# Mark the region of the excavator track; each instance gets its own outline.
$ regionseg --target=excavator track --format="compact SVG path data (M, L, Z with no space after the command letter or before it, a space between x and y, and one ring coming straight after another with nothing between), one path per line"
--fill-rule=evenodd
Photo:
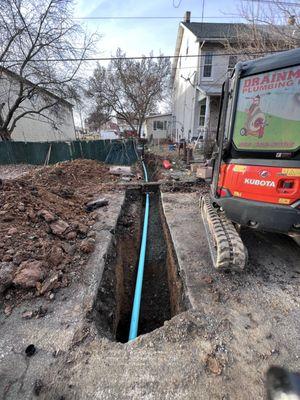
M213 206L209 195L206 195L201 198L200 203L201 212L207 236L213 263L215 268L221 270L243 270L247 262L248 255L247 250L233 224L226 216L224 212L217 209Z

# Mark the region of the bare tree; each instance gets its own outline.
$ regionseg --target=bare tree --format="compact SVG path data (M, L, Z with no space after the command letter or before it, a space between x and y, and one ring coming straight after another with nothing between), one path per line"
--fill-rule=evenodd
M94 107L92 112L90 112L86 120L87 123L90 129L95 130L100 130L105 124L111 120L112 116L112 111L111 107L107 104L108 103L104 104L101 103L101 99L97 99L97 102L96 107Z
M74 80L84 58L93 47L95 36L86 34L80 25L76 24L72 21L72 0L0 0L0 100L1 104L0 117L0 139L5 140L10 140L13 131L21 118L35 115L43 119L54 123L59 115L63 118L62 111L64 100L70 100L74 93Z
M234 37L227 41L226 46L230 53L239 55L238 59L244 59L260 57L267 53L281 51L299 47L300 40L299 17L299 7L293 6L293 3L285 3L281 0L271 0L266 2L254 1L249 2L245 1L241 1L239 12L240 16L247 21L245 24L236 24Z
M164 94L168 87L170 72L170 60L166 58L161 58L157 59L144 57L140 60L127 59L125 54L119 49L116 54L116 56L110 63L107 68L98 65L94 72L93 76L90 80L88 94L94 98L99 111L106 110L105 115L109 109L111 114L115 116L120 120L125 121L133 130L137 130L139 137L146 114L157 111L158 105L164 98Z

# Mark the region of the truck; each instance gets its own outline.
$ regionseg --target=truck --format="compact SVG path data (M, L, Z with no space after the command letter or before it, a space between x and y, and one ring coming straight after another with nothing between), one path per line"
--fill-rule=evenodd
M243 270L247 262L247 250L239 234L241 228L246 227L265 232L276 232L289 235L300 245L300 49L294 49L253 60L237 63L231 76L223 84L216 142L212 158L213 171L209 194L202 197L200 203L202 217L214 266L220 270Z

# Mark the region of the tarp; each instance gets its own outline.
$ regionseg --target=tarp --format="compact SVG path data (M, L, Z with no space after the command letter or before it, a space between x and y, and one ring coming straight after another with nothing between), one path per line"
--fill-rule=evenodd
M124 165L130 165L137 161L137 159L134 147L134 143L131 138L126 140L107 140L85 141L61 142L0 142L0 164L9 164L24 163L36 165L42 165L49 157L49 164L53 164L58 162L77 159L80 158L91 159L106 162L107 164Z

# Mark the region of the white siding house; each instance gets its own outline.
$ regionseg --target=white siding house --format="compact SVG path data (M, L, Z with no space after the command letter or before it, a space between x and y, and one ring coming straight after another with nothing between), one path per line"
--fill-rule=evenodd
M147 116L144 123L144 129L145 137L150 140L153 139L153 140L160 139L166 139L170 137L171 135L171 126L172 116L171 112L166 114L160 114Z
M229 23L202 23L190 21L190 12L186 12L185 21L180 23L178 30L174 61L172 67L173 108L172 113L172 131L177 141L181 138L188 140L194 138L213 139L217 130L222 84L231 73L234 66L238 60L235 54L229 55L227 43L232 47L236 46L243 35L249 40L252 25ZM294 36L295 30L293 26L281 25L272 30L269 25L256 25L256 29L270 49L274 49L273 44L280 44L280 48L286 47L288 42L283 41L287 34ZM244 58L241 54L240 60Z
M68 141L75 140L75 129L73 115L73 105L67 101L59 98L55 94L43 89L38 89L30 100L26 98L20 105L13 117L15 117L25 112L30 110L34 111L39 109L47 104L55 104L54 107L44 110L42 114L26 114L17 121L11 137L12 141L26 141L30 142L34 141L38 142L43 141ZM34 84L12 72L1 68L0 81L0 113L4 119L10 109L19 88L21 79L27 87L34 86Z
M200 23L196 23L190 22L190 13L186 13L186 20L180 24L178 31L174 61L172 67L172 85L173 95L172 126L173 134L177 140L183 138L190 140L199 136L204 138L208 134L213 136L217 128L220 100L222 85L228 74L229 69L235 64L234 58L224 54L224 43L236 34L236 24ZM189 57L189 55L196 55L196 57Z

